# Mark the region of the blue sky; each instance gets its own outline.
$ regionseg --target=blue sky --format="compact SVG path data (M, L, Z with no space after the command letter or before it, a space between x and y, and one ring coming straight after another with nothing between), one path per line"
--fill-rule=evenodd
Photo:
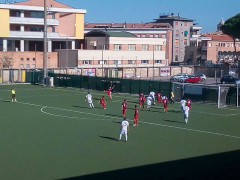
M240 0L58 0L58 1L71 6L75 8L82 9L86 9L87 13L85 16L85 22L93 23L96 22L126 22L131 23L150 22L154 19L159 17L159 14L168 13L172 13L172 12L176 14L180 13L180 16L196 20L195 22L202 26L203 28L202 32L211 32L216 30L216 26L220 21L222 17L225 20L235 15L240 12ZM4 3L6 0L0 0L0 3ZM19 0L12 0L12 2L17 1L21 1Z

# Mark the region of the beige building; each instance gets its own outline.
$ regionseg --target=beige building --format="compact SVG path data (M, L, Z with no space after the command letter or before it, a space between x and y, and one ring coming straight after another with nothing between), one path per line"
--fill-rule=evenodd
M109 77L153 77L166 75L169 71L167 70L169 62L166 58L166 38L139 38L132 34L127 32L96 31L91 31L85 35L85 45L88 50L78 50L78 68L82 69L83 75L93 75Z
M10 63L5 63L5 68L17 68L15 69L23 68L27 69L42 68L43 55L42 54L43 49L44 19L44 0L28 0L26 1L4 4L0 4L0 18L1 22L0 27L0 56L3 61ZM48 68L53 68L57 67L58 57L56 52L52 52L58 49L80 49L81 45L80 42L84 37L84 16L87 10L81 9L75 9L69 6L53 0L47 0L47 18L48 60Z

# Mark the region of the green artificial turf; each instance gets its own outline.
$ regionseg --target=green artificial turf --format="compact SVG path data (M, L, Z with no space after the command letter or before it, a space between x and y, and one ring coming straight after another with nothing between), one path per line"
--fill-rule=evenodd
M1 109L0 128L0 156L1 160L0 167L0 179L60 179L77 177L137 167L142 167L155 164L161 164L183 160L196 158L223 153L233 152L240 149L240 109L234 108L229 108L219 109L214 105L193 103L193 107L190 111L189 123L185 125L179 103L169 104L169 112L164 114L162 106L153 105L150 111L139 111L139 127L133 127L134 104L138 104L138 97L133 95L125 94L113 94L113 99L111 102L106 93L97 91L89 90L93 94L95 109L90 109L88 103L84 101L87 90L72 89L66 88L52 88L40 86L28 85L8 85L4 86L0 86L0 105ZM118 141L122 117L121 104L125 98L128 104L127 117L130 123L130 130L128 134L128 142ZM107 109L103 110L97 100L104 94L107 101ZM11 88L16 87L16 95L18 102L11 102ZM176 173L174 169L169 175Z

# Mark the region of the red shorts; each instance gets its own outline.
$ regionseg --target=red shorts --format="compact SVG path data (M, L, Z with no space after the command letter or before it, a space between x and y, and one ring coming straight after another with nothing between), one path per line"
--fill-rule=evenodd
M134 120L138 120L138 116L134 116Z
M168 105L164 104L164 108L167 109L168 107Z
M125 116L127 110L125 109L123 109L123 116Z

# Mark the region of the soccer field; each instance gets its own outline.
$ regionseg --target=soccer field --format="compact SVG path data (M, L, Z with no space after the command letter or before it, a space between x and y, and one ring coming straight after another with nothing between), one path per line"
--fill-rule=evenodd
M90 90L93 97L95 108L90 110L88 103L84 101L86 95L88 91L84 90L65 88L54 88L32 85L1 85L0 90L0 104L1 108L0 129L0 155L1 159L0 170L0 179L73 179L78 178L95 179L104 177L108 179L129 178L133 179L186 178L215 178L219 176L226 178L239 176L240 164L240 109L232 107L218 109L216 105L193 103L189 118L189 123L185 124L179 103L169 104L169 112L164 114L162 106L152 106L151 110L139 111L139 127L133 127L134 106L138 103L138 96L126 94L114 94L111 102L106 93ZM130 123L130 130L128 134L128 142L118 140L122 118L121 103L126 98L128 105L126 116ZM107 109L103 110L97 100L104 94L107 101ZM11 90L15 86L17 102L11 102Z

